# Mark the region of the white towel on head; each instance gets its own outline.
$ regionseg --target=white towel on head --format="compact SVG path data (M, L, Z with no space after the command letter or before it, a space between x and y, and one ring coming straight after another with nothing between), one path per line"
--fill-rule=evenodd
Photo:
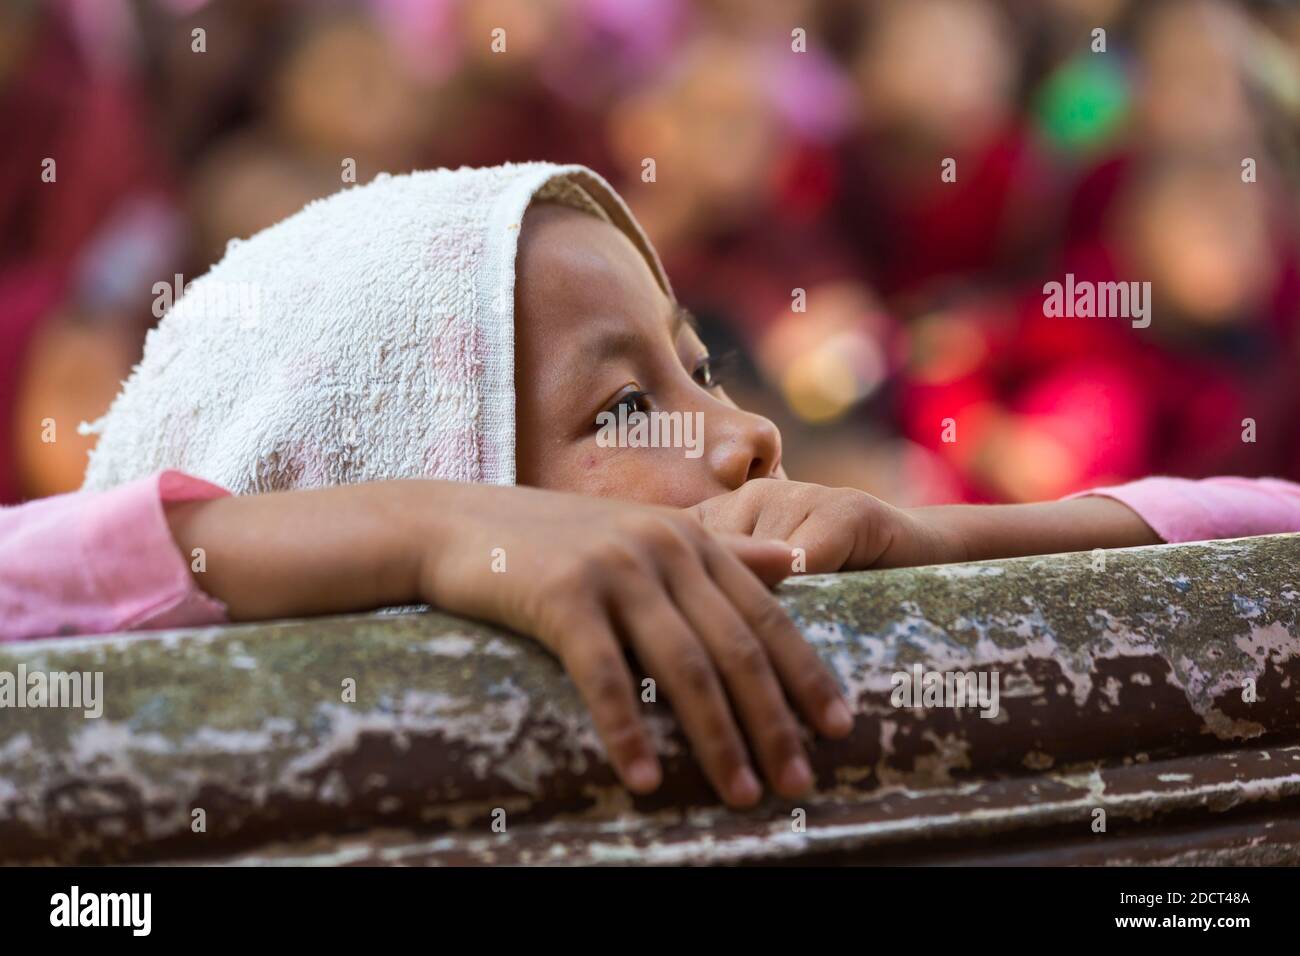
M144 354L105 417L82 430L101 434L88 466L84 488L105 489L164 468L176 468L220 484L237 494L413 477L505 484L515 482L514 296L516 247L524 212L535 198L581 207L616 224L640 250L666 294L672 293L656 254L624 204L601 177L582 166L528 163L386 176L322 199L247 240L232 242L221 262L192 284L147 338Z

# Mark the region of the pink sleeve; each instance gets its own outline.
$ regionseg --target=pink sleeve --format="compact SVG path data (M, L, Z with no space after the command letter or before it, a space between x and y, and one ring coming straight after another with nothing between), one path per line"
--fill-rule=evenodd
M225 489L176 471L165 471L105 492L75 492L0 510L0 642L40 637L220 623L225 621L225 606L202 592L191 577L188 558L180 555L166 519L165 504L226 497Z
M1122 485L1094 489L1071 496L1102 495L1118 500L1133 510L1166 542L1175 543L1300 531L1300 485L1279 479L1220 477L1196 481L1178 478L1153 477Z

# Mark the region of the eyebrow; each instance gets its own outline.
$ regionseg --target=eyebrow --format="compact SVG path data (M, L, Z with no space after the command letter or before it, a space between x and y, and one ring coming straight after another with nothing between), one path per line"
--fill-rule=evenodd
M644 341L634 333L623 329L610 330L591 337L583 349L591 362L599 362L630 355L634 355L644 350ZM684 328L689 328L699 334L698 320L688 308L676 303L668 322L669 339L674 342Z
M645 340L631 331L620 328L588 336L578 349L583 358L584 371L577 376L578 392L584 391L598 376L602 365L616 359L641 355L645 349ZM668 320L668 329L671 341L675 342L683 328L690 328L698 333L698 323L696 317L684 306L674 303L673 310Z
M679 303L675 303L673 315L670 320L670 335L674 342L684 326L688 327L698 335L700 331L698 320L691 311Z

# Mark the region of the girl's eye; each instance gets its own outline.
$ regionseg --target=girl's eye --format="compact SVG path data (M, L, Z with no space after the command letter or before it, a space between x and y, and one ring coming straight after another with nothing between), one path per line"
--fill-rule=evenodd
M649 410L647 399L649 398L649 393L644 391L632 391L625 394L618 402L615 407L616 410L619 406L625 406L629 414L635 412L648 412Z
M720 363L711 356L704 356L696 365L693 372L693 377L697 384L706 389L716 388L721 385L720 374L721 370Z
M650 396L649 392L638 390L629 390L621 395L618 400L607 410L617 415L621 407L626 409L626 414L631 414L635 412L649 412L648 400Z

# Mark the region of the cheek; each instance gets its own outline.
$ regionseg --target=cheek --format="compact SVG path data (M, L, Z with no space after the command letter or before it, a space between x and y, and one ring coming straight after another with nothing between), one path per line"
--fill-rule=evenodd
M724 491L714 479L703 459L688 459L679 453L655 449L623 449L607 456L599 449L594 452L584 452L580 457L582 466L574 484L566 489L593 496L682 508L689 507Z

